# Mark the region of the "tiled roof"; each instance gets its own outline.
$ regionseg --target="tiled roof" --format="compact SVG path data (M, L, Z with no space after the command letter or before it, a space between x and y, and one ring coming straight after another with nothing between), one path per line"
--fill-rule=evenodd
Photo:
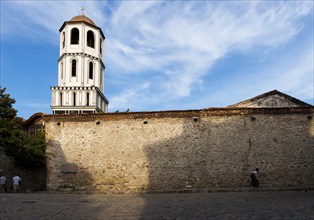
M36 121L40 119L47 114L40 112L37 113L33 114L30 118L23 122L23 125L26 126L27 126L34 123Z
M188 118L214 116L224 116L241 115L272 114L276 115L283 114L301 114L314 115L314 106L308 104L276 90L271 91L255 97L233 105L229 106L226 108L207 108L195 110L175 110L161 111L139 112L130 112L108 113L80 114L49 115L42 113L37 113L32 116L26 121L23 123L26 125L33 123L39 119L43 118L45 122L46 121L70 121L74 122L87 121L103 120L108 121L112 121L132 119L144 120L148 119L169 118ZM298 107L243 107L246 103L250 103L268 96L273 96L275 95L283 96L286 100L287 99L294 103L298 104Z
M98 120L109 121L115 121L132 119L134 120L138 119L139 120L155 119L166 118L190 118L199 117L199 118L211 116L224 116L243 115L272 114L276 115L283 114L306 114L310 115L314 114L314 107L301 107L299 108L211 108L199 110L188 110L166 111L144 112L138 112L106 113L84 114L57 115L44 115L44 121L64 121L73 122L94 121Z
M100 32L103 38L105 39L105 37L101 29L101 28L98 27L91 19L84 15L79 15L74 17L69 21L64 22L60 29L59 28L59 32L61 32L65 26L67 24L84 23L98 29Z
M273 90L271 91L257 96L235 104L228 106L228 108L233 107L239 107L244 106L248 104L253 103L264 98L273 96L277 95L283 97L293 103L299 107L313 107L313 106L300 100L288 95L277 90Z

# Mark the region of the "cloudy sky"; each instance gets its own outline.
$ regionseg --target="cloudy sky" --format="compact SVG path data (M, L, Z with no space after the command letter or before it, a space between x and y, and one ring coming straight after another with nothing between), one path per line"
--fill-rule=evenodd
M109 101L109 112L118 110L145 111L197 109L212 107L224 107L275 89L312 104L314 99L313 52L313 1L159 1L29 1L1 0L1 87L6 87L9 94L16 99L15 107L18 111L18 116L26 118L37 112L51 113L51 97L50 86L57 86L57 62L59 54L59 29L63 23L80 14L83 5L85 8L85 15L92 19L103 31L106 37L105 44L105 95Z

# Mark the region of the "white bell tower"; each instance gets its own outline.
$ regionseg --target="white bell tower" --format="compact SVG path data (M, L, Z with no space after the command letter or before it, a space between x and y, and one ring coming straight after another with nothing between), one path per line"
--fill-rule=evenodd
M78 114L102 112L108 112L108 101L104 95L104 70L105 68L103 60L104 55L103 53L105 36L100 28L96 26L92 20L84 15L84 7L82 10L82 15L73 17L70 21L65 21L59 30L60 34L60 56L58 60L58 86L51 87L52 95L52 107L53 114Z

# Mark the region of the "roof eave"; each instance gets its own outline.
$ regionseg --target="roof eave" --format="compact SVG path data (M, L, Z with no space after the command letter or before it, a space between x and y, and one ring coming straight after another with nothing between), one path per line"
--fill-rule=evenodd
M66 21L66 23L65 21L61 27L60 26L59 32L61 32L64 28L66 24L72 24L79 23L83 23L87 25L98 29L100 32L104 40L105 38L105 36L102 31L101 28L100 28L97 26L89 23L85 21Z

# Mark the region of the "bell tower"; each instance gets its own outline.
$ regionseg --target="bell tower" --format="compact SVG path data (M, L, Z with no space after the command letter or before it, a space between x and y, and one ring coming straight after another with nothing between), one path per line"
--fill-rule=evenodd
M104 95L104 72L105 66L103 61L104 55L103 50L105 37L101 29L89 18L84 13L84 7L82 10L82 14L74 17L69 21L64 22L59 30L60 34L60 52L58 62L58 86L51 86L52 98L52 103L51 108L54 114L78 114L102 112L108 112L108 101Z

